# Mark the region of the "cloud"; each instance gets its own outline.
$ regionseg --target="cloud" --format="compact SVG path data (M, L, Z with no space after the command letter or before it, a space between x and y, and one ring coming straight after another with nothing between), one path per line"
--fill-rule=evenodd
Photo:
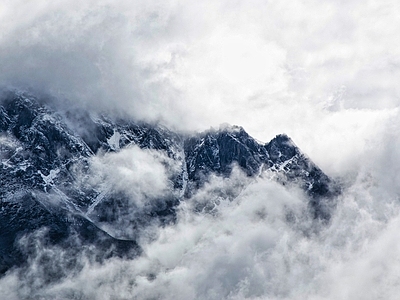
M400 154L397 146L399 139L396 131L383 133L369 148L357 173L346 181L329 224L318 224L307 212L307 196L294 187L288 188L264 178L250 179L235 168L230 178L214 177L190 199L180 204L176 223L160 227L150 227L151 235L143 233L138 240L144 252L139 258L128 260L115 258L100 264L90 260L85 252L74 256L78 263L77 267L67 271L68 275L51 283L46 282L45 270L51 266L41 263L40 257L57 257L51 270L67 264L71 257L68 249L37 247L38 256L26 271L13 270L0 280L0 291L10 299L40 298L49 299L56 297L67 299L124 299L128 298L203 299L373 299L382 296L386 299L396 299L398 287L398 250L400 243L397 232L400 219L400 187L396 182L397 164ZM153 160L153 151L137 154L143 150L135 149L105 160L117 161L134 158L128 152ZM198 210L198 204L210 203L213 209ZM113 182L114 178L105 176L103 182ZM395 129L395 118L390 122ZM127 193L132 188L126 185Z
M399 73L399 5L391 1L284 1L204 1L197 3L182 1L62 1L14 1L0 4L2 31L0 35L0 86L26 89L51 95L60 101L71 101L90 110L105 110L147 121L161 120L168 125L183 130L200 130L226 122L241 125L259 140L268 141L277 133L285 132L328 174L341 177L345 188L330 224L321 228L305 214L306 200L299 190L287 190L277 184L261 180L249 183L239 172L226 179L216 177L187 202L181 203L177 224L152 228L152 234L139 236L145 254L134 260L113 259L103 264L85 262L83 268L58 282L36 289L29 283L31 278L12 271L0 280L0 291L10 299L63 297L67 299L149 298L182 299L339 299L397 299L399 262L398 258L399 190L399 86L396 81ZM161 162L165 159L154 152L131 148L119 153L96 157L93 161L94 181L100 179L128 197L133 207L140 207L148 197L158 197L168 190L168 176ZM287 218L288 207L296 217L293 224ZM314 230L311 234L304 234L311 226Z
M398 262L397 253L399 242L397 231L399 220L399 187L393 186L389 189L374 166L386 158L386 153L376 156L377 161L365 166L340 197L331 223L322 226L314 222L307 213L307 197L295 188L289 189L266 179L258 178L239 188L236 199L230 200L222 197L213 213L193 209L190 201L214 201L224 189L231 188L245 176L236 170L230 179L213 178L194 198L180 204L177 223L157 228L157 235L143 236L140 241L144 254L134 260L112 259L101 264L86 259L84 253L77 257L78 267L69 271L69 275L50 284L46 283L45 269L50 267L43 263L30 265L27 272L12 271L0 280L0 290L11 299L22 299L32 297L47 299L58 297L66 299L121 299L132 298L145 299L152 298L175 299L322 299L374 299L379 296L396 300L398 283L397 278ZM53 269L70 260L68 250L38 247L39 258L32 262L43 262L40 257L48 256L57 257ZM392 176L396 168L389 168L384 171ZM287 218L289 211L292 217Z
M145 149L141 149L137 146L130 146L117 152L99 153L89 160L89 172L81 173L78 168L75 172L75 185L88 194L95 194L85 213L88 217L104 230L115 237L125 239L136 239L141 233L141 226L149 226L154 222L157 226L159 220L149 213L167 208L167 201L178 198L180 191L175 191L173 179L180 173L182 166L178 163L167 157L167 155L160 151Z
M76 258L79 263L77 268L70 271L70 275L50 284L46 283L46 270L51 269L53 262L36 264L45 254L58 258L54 264L55 268L71 258L67 250L38 247L38 259L34 259L23 277L15 271L0 280L0 286L6 295L12 296L15 290L20 290L16 297L22 298L32 296L45 299L57 296L62 298L107 299L114 298L119 299L135 297L142 299L151 297L168 299L177 298L184 299L224 297L241 292L251 295L261 295L266 291L262 282L274 273L272 269L266 273L268 265L262 266L262 262L280 239L280 235L288 227L284 212L289 208L296 212L306 205L305 199L295 192L291 193L278 184L264 180L253 183L243 190L240 197L232 201L222 198L217 216L193 211L190 207L182 205L177 224L158 229L157 239L143 237L140 242L146 254L134 260L113 259L103 264L90 263L84 256ZM217 178L208 183L216 188L222 184ZM235 181L246 176L243 174L235 174L231 180ZM227 187L231 187L231 183L225 183Z
M142 207L151 199L163 196L172 188L168 184L168 172L172 173L176 167L173 165L173 161L161 152L152 150L142 150L137 146L133 146L116 152L107 153L103 155L100 154L93 157L90 163L90 167L89 184L94 186L103 185L105 189L109 189L114 192L123 192L128 194L133 203L137 207ZM165 165L172 165L168 170Z
M169 126L184 130L202 130L226 122L243 126L260 140L268 141L277 133L286 132L325 169L333 174L346 171L347 162L354 160L363 149L362 144L375 133L360 128L373 127L391 114L399 104L399 89L395 79L399 71L397 34L400 24L397 17L399 6L391 1L370 1L366 4L360 1L329 1L322 4L311 0L298 3L283 1L276 3L253 0L245 3L226 1L205 1L196 4L185 1L104 1L59 1L49 4L46 0L33 3L18 1L1 4L0 15L3 30L0 39L0 86L28 89L55 96L60 101L68 100L90 109L113 111L149 121L161 120ZM337 153L327 160L322 156L339 142L353 140L355 144L352 151ZM339 162L335 168L330 163L331 159Z

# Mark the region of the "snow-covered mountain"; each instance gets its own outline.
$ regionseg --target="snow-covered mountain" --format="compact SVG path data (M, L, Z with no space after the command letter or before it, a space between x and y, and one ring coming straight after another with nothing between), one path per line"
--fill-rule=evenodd
M302 188L308 196L310 212L318 219L327 220L334 196L339 192L338 186L306 156L300 150L287 135L278 135L268 143L261 144L247 134L242 127L230 126L191 135L176 133L162 126L112 118L80 111L56 112L32 96L13 93L4 98L0 107L0 204L0 272L4 272L12 266L23 264L34 250L32 234L46 243L81 251L96 246L95 259L100 260L113 256L135 257L141 251L136 241L135 232L151 223L160 226L174 222L178 204L194 196L200 188L206 184L211 176L229 177L235 168L244 172L248 178L268 178L286 185L296 185ZM112 172L105 171L101 180L92 180L97 170L94 159L133 148L146 151L165 167L168 185L162 194L144 192L129 194L117 189L106 180ZM119 233L118 226L130 227L132 234L126 235ZM145 201L141 204L130 200L134 197L144 197ZM148 173L146 180L152 185L152 173ZM131 157L139 166L141 157ZM25 238L25 245L20 244Z

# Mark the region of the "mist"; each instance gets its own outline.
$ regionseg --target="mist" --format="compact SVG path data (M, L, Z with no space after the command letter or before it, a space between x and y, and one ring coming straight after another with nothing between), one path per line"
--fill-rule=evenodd
M3 25L0 41L0 83L2 87L30 90L51 95L59 101L72 103L94 110L105 110L147 121L160 121L171 127L183 130L203 130L225 122L242 126L252 135L263 141L268 141L277 133L285 132L324 169L336 175L344 170L349 171L358 166L349 166L364 149L366 143L379 125L398 112L399 90L396 80L399 70L398 53L399 5L389 1L346 1L331 1L321 4L311 0L296 4L289 1L270 3L255 0L244 3L227 1L204 1L200 4L183 1L60 1L49 4L45 1L30 3L23 1L3 2L0 8L0 17ZM336 146L342 150L338 152L329 150Z
M98 113L105 112L139 121L157 122L182 132L200 131L226 123L241 125L253 136L265 142L279 133L286 133L325 173L341 182L343 189L329 224L314 221L307 208L307 196L294 186L284 187L265 177L250 180L236 168L228 179L215 176L189 199L179 204L176 222L162 226L150 224L138 233L128 228L133 212L142 209L148 199L155 199L170 192L170 174L176 168L162 154L130 147L112 155L98 153L91 162L91 177L75 183L93 186L110 185L130 199L129 209L118 224L103 226L113 236L137 237L144 254L133 260L114 258L102 263L94 262L84 250L63 278L48 284L44 275L50 264L68 265L71 254L67 249L38 247L37 255L23 270L13 269L0 279L0 294L7 299L397 299L400 282L400 245L399 122L400 88L397 82L400 70L400 18L400 5L392 1L290 1L204 1L197 3L186 1L74 1L15 1L0 2L0 86L2 90L18 90L48 97L55 106Z
M68 249L38 247L36 256L22 272L18 269L9 271L0 281L0 292L8 299L219 299L373 299L381 298L396 299L398 290L399 250L398 226L400 221L399 188L391 184L389 190L383 174L374 173L375 163L362 169L339 197L337 206L329 224L317 222L307 210L307 196L295 186L287 187L265 178L250 179L237 168L229 178L214 177L191 198L180 204L176 223L161 227L150 226L139 238L139 243L143 250L143 254L132 260L114 258L101 263L92 260L84 250L75 258L78 262L73 269L68 263L71 257ZM46 281L46 272L64 264L69 272L59 280L50 283ZM209 203L213 209L199 211L197 203ZM383 164L387 157L378 157L379 165ZM224 194L234 195L233 199L228 198ZM387 167L386 172L395 171Z

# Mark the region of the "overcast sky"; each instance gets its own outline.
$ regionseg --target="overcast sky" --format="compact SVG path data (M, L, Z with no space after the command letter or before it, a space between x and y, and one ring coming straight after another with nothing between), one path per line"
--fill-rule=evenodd
M397 81L400 74L399 4L395 1L286 1L264 1L260 0L240 1L156 1L91 1L32 1L17 0L0 2L0 83L7 87L31 88L92 107L127 112L136 119L161 120L169 126L187 130L203 130L224 123L240 125L259 140L266 142L279 133L287 133L310 156L329 173L334 175L354 169L357 159L368 144L398 112L400 101L400 86Z
M226 0L181 1L41 0L0 0L0 87L14 88L52 95L61 103L69 101L86 109L108 111L147 121L160 121L177 130L202 130L228 123L242 126L256 139L267 142L278 133L287 133L301 149L329 175L344 177L345 186L330 224L322 229L320 235L306 236L302 234L311 221L303 216L307 200L298 190L287 189L273 182L260 180L249 183L237 169L230 179L215 178L191 200L180 205L177 224L155 229L159 237L153 241L139 240L145 254L133 261L114 260L102 265L90 265L82 258L85 267L58 284L41 290L42 284L35 261L22 280L15 271L0 280L0 291L11 299L29 298L32 290L51 299L62 294L67 298L94 299L163 297L167 299L244 299L387 299L397 299L399 290L400 158L400 83L400 2L390 0L304 1ZM149 194L155 197L167 189L168 170L163 169L163 156L133 148L119 153L93 159L94 180L114 186L141 201ZM234 202L220 202L218 217L191 213L191 201L208 201L215 199L214 191L241 187L245 181L248 185ZM158 181L152 182L144 179L132 157L141 157L143 168ZM284 208L289 206L300 221L295 225L286 223ZM65 254L50 250L54 261L62 260ZM108 165L119 166L112 172L108 172Z

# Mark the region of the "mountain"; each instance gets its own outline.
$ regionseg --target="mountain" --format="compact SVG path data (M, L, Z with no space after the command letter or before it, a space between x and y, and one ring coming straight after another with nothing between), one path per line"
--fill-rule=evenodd
M308 158L300 150L287 135L278 135L268 143L261 144L247 134L242 127L232 126L191 135L176 133L160 125L111 118L76 110L57 112L35 97L21 93L9 93L0 103L0 203L1 207L0 218L0 272L4 273L13 266L23 265L32 253L35 240L30 237L39 235L45 245L65 247L81 251L95 246L94 259L102 260L112 256L134 257L142 251L136 242L137 233L151 223L160 226L175 222L177 205L191 197L208 181L211 175L229 177L236 165L250 178L264 176L285 184L299 185L310 197L310 210L317 219L328 220L334 196L339 192L337 185ZM93 183L93 159L112 153L117 153L133 147L144 149L163 158L162 163L172 171L168 172L168 190L162 195L146 196L144 205L132 204L132 195L114 189L101 181ZM120 231L121 226L131 229L129 235Z

